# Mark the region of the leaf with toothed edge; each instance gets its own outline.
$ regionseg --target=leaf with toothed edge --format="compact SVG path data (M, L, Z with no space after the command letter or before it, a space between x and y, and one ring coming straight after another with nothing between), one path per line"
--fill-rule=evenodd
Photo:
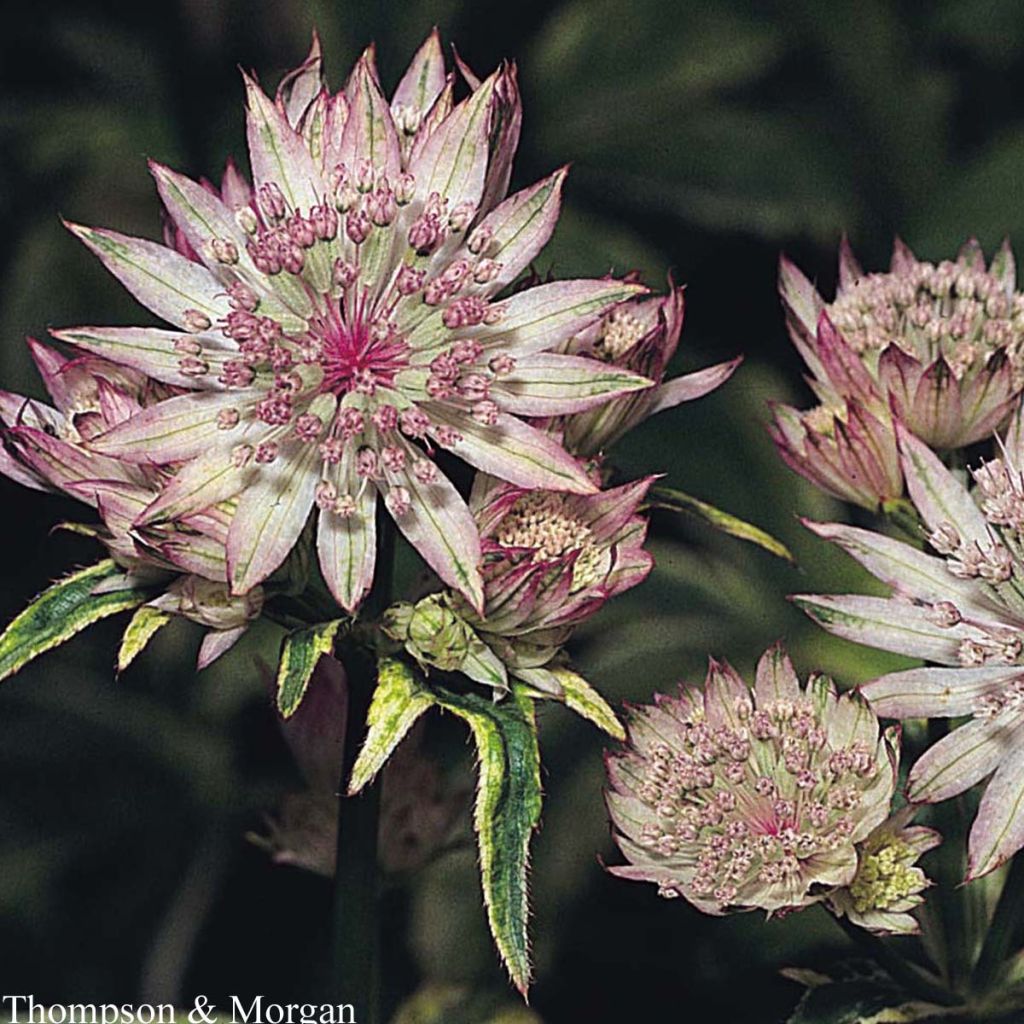
M596 689L591 686L585 678L569 668L553 668L552 672L562 689L566 706L591 722L614 739L622 741L626 740L626 732L612 708Z
M528 885L529 843L539 823L542 805L539 750L532 701L517 687L508 698L496 703L473 694L456 694L440 689L434 691L437 703L465 721L472 732L479 759L479 781L474 817L480 856L481 878L492 935L515 986L525 995L531 978L528 932Z
M0 680L6 679L39 655L66 641L85 628L101 619L138 606L151 597L150 591L124 589L94 594L97 587L122 573L117 565L109 559L60 579L41 594L9 624L0 636Z
M279 663L276 684L276 698L278 710L283 718L288 719L297 711L304 697L316 666L322 655L331 653L335 638L342 621L338 619L294 631L285 638Z
M134 660L145 648L158 631L172 619L172 613L146 605L137 609L124 632L117 658L117 673L124 672Z
M348 794L352 796L358 793L375 778L392 753L418 719L435 701L431 691L422 686L410 666L396 658L382 657L378 663L378 680L367 716L368 731L348 783Z

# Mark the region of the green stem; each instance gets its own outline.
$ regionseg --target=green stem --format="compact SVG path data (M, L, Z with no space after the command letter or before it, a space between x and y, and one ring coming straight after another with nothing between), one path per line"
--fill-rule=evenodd
M1015 943L1024 915L1024 857L1018 856L1012 860L1010 868L1004 880L1003 887L989 926L971 981L976 991L983 991L991 987Z
M969 979L973 949L973 935L967 913L967 893L962 884L966 867L964 853L964 811L961 797L938 804L934 809L934 823L944 841L936 852L935 884L935 898L945 949L945 967L948 984L953 990L962 991ZM941 719L933 719L928 722L928 746L932 746L949 733L949 721Z
M834 918L846 935L872 960L885 970L888 975L909 993L931 1003L942 1006L958 1005L962 1000L942 986L928 977L897 953L879 937L855 925L845 917Z
M352 1004L361 1023L380 1024L380 939L378 913L379 887L377 850L380 812L380 785L368 786L356 797L346 797L348 781L365 733L367 715L376 683L377 669L373 653L352 643L346 648L344 659L349 689L345 742L339 790L337 857L333 901L333 1002ZM363 606L364 616L373 619L389 605L394 552L394 527L389 517L385 517L379 532L380 544L374 585Z

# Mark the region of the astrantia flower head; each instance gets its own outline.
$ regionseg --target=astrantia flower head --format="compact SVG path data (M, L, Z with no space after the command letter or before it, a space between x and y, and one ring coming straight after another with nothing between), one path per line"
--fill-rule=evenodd
M741 359L735 359L666 381L663 377L679 343L684 314L684 288L675 286L670 278L667 295L629 300L618 305L593 325L570 341L565 350L571 354L586 356L636 373L655 382L655 387L616 398L597 408L558 418L556 423L569 450L585 458L601 453L645 419L657 413L708 394L726 381L740 364Z
M828 898L829 908L838 916L844 916L858 926L879 934L917 934L921 927L910 912L924 901L922 894L931 883L917 863L920 856L941 843L941 836L931 828L910 825L914 812L914 807L905 806L876 828L858 847L858 870L850 884L831 893Z
M613 279L542 284L499 298L547 241L557 218L564 170L504 201L520 117L514 67L503 66L482 83L467 73L468 96L456 104L436 33L425 42L388 103L368 50L338 94L324 88L318 44L304 64L286 78L273 101L247 76L251 200L234 177L220 195L156 163L151 167L176 233L174 249L111 232L71 226L131 292L175 329L85 328L57 332L57 337L184 390L91 442L94 451L131 462L182 465L161 505L141 512L140 524L178 518L237 495L237 509L227 539L227 576L238 595L259 584L284 561L316 508L318 557L326 582L343 608L355 610L373 580L376 497L439 576L479 608L483 600L478 534L467 506L435 462L436 449L447 449L479 468L522 486L587 493L595 487L559 443L519 417L577 412L651 383L635 373L553 351L642 287Z
M858 864L857 846L887 817L896 779L896 750L865 701L852 694L838 695L832 682L818 675L802 687L786 654L777 646L761 656L753 690L728 666L712 662L703 691L684 688L677 697L658 696L654 705L632 709L627 747L607 761L612 788L607 797L617 842L630 864L609 869L620 877L657 883L662 896L683 897L703 911L714 914L759 908L771 913L803 908L855 880Z
M590 495L545 491L527 491L483 475L475 483L471 503L484 545L484 615L480 614L459 595L432 595L415 605L401 604L390 609L385 629L423 664L449 671L459 670L479 681L505 690L509 674L547 694L563 696L558 676L550 667L576 626L597 612L608 599L640 583L650 571L653 559L643 548L648 523L637 512L651 482L650 478Z
M471 503L483 539L485 591L484 615L465 606L464 613L480 637L494 650L513 675L543 691L560 693L557 681L546 667L571 635L573 629L601 609L606 601L645 580L654 562L644 547L648 522L637 512L653 479L647 478L590 495L527 490L485 478L478 478Z
M852 397L877 414L893 411L913 434L935 449L961 448L990 436L1006 420L1021 388L1024 332L1024 296L1016 291L1015 262L1006 243L987 269L980 246L973 239L963 246L956 260L935 264L919 261L901 241L896 240L890 272L864 274L844 240L840 255L839 289L834 303L826 304L796 267L783 258L779 280L791 336L813 375L812 385L822 402L831 408ZM824 334L817 329L824 314L837 330Z
M818 534L839 544L893 591L893 597L800 595L794 600L826 629L848 639L931 662L933 666L888 674L861 687L877 713L887 717L972 718L937 742L911 767L908 795L912 801L937 802L959 794L991 775L969 839L969 877L977 877L999 866L1024 844L1024 816L1018 812L1024 793L1024 575L1024 477L1009 448L1004 457L982 464L974 473L976 485L973 496L926 446L901 428L900 441L909 492L925 524L932 554L870 531L833 524L807 524Z

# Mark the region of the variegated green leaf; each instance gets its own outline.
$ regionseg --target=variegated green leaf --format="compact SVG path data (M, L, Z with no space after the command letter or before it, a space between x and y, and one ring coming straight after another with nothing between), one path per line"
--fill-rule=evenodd
M98 620L139 605L148 599L150 593L134 589L125 589L93 594L94 589L122 572L109 558L61 579L46 590L12 621L0 636L0 680L7 678L37 656L69 639L80 631Z
M314 670L321 655L331 653L335 637L342 620L338 619L291 632L284 640L277 676L277 706L282 717L286 719L295 713L304 697Z
M532 701L517 689L506 699L496 703L473 694L456 694L438 689L435 696L439 704L467 722L472 732L479 757L479 781L474 819L478 839L482 883L491 931L501 956L516 987L525 994L531 978L528 933L528 870L530 838L540 819L542 800L539 753Z
M367 718L368 732L351 774L348 790L350 796L355 795L371 782L415 722L435 702L432 693L420 684L413 669L403 661L385 656L378 661L378 679Z
M148 605L144 605L137 609L125 630L117 657L117 669L119 673L125 671L135 658L148 644L159 629L170 621L172 617L171 613Z
M626 739L625 729L608 703L582 676L568 668L553 668L552 672L561 686L564 694L564 702L568 707L596 725L611 737L621 741Z
M760 528L677 489L657 487L652 489L647 504L648 508L665 510L690 515L729 535L753 544L786 561L794 562L793 555L785 545Z

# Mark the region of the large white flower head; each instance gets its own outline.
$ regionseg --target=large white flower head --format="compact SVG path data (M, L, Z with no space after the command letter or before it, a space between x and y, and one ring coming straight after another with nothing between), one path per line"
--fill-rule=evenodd
M332 94L323 86L318 42L303 65L287 76L273 101L247 76L249 145L253 189L233 174L220 195L158 164L152 170L174 227L174 249L100 230L71 227L140 300L177 329L83 328L56 332L57 338L137 369L180 391L92 442L93 451L127 461L178 465L174 482L138 517L138 525L176 519L237 496L238 506L227 541L228 578L234 593L244 593L264 580L287 556L316 508L319 560L326 582L342 607L354 611L373 582L376 497L439 576L480 608L483 598L479 534L466 504L435 462L437 449L449 450L473 465L519 486L588 493L596 488L558 442L521 419L576 412L651 383L634 372L552 350L642 287L613 279L568 281L539 285L499 298L546 242L557 220L564 169L504 201L521 116L514 67L503 66L483 82L465 71L469 95L457 104L436 33L422 46L389 103L384 97L370 50L359 60L344 90Z

